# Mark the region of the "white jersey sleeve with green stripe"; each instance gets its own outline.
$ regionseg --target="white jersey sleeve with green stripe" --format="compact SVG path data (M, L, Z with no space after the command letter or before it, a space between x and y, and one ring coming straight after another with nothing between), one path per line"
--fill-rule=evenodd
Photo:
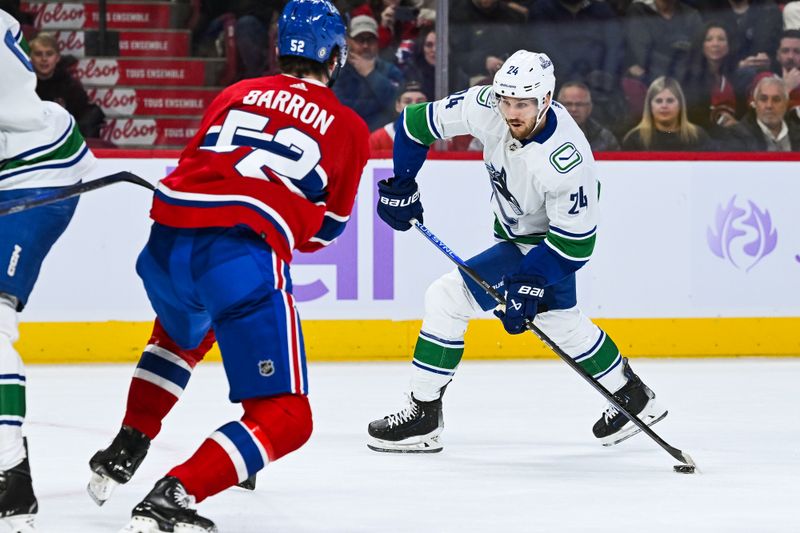
M77 182L91 170L95 162L82 137L73 118L65 109L53 102L43 102L36 93L36 77L29 59L18 22L5 11L0 10L0 85L0 190L71 185Z
M482 141L493 129L496 136L498 115L489 102L489 98L492 93L490 86L477 86L431 103L413 105L406 108L404 126L409 137L421 144L428 146L438 139L443 139L466 134L471 134Z

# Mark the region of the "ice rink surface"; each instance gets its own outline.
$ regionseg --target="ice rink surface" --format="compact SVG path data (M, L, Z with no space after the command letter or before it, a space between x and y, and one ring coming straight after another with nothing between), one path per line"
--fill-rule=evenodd
M464 361L445 398L444 452L424 455L378 454L365 448L367 422L401 408L410 373L410 364L312 364L309 369L310 394L316 430L307 446L261 471L255 493L233 488L203 502L198 510L216 522L221 533L546 532L672 533L679 532L761 533L800 532L800 417L798 413L800 359L739 359L723 360L634 360L633 368L669 408L669 416L654 428L667 442L692 454L703 473L691 475L673 473L674 459L642 434L617 446L603 449L590 433L605 404L601 397L560 361L500 362ZM34 481L40 504L38 530L48 533L116 532L126 523L130 510L171 466L185 460L211 431L240 415L240 408L227 402L227 388L221 364L201 364L133 481L120 487L105 507L97 508L84 491L89 477L87 462L93 451L106 446L119 427L132 366L28 366L28 425Z

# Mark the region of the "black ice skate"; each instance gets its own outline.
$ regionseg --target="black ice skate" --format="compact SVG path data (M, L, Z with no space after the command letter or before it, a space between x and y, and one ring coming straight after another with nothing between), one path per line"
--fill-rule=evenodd
M252 475L243 481L237 484L236 486L250 491L254 491L256 487L256 474Z
M372 450L382 452L409 453L433 453L441 451L443 447L439 441L439 435L444 427L443 423L442 402L441 398L428 402L417 401L412 395L408 396L408 405L398 413L389 415L379 420L371 422L368 427L368 432L371 438L367 445Z
M216 533L218 530L213 522L197 514L190 506L194 504L194 497L188 494L185 488L177 478L168 476L160 480L145 498L133 509L131 521L119 533Z
M667 416L668 411L657 404L655 400L655 395L630 368L627 358L623 358L623 371L628 380L626 384L614 394L615 398L632 414L636 415L641 421L650 426L658 422ZM626 416L616 409L613 405L609 404L601 417L593 426L593 433L601 442L605 446L615 445L633 436L641 431L636 425L630 422Z
M32 488L32 481L28 459L26 457L21 463L6 471L0 471L0 530L15 533L34 533L34 517L38 510L38 504Z
M106 449L96 452L89 462L90 468L93 473L87 488L89 494L98 505L103 505L118 484L123 484L129 481L136 471L145 457L150 445L150 440L146 435L129 426L122 426L119 432L111 443Z

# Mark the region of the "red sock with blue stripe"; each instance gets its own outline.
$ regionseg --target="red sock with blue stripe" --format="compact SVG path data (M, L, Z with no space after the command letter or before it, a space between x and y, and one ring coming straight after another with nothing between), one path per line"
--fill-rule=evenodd
M186 386L196 365L210 349L215 341L214 333L211 329L198 347L189 350L181 349L170 337L156 318L151 337L138 363L129 388L126 411L123 424L137 429L152 439L160 432L162 421L178 400Z
M306 396L286 394L281 396L246 400L242 402L245 412L243 419L225 424L204 441L192 457L184 463L172 469L167 475L177 477L189 493L199 502L248 478L263 468L269 463L301 447L309 439L313 426L310 407Z

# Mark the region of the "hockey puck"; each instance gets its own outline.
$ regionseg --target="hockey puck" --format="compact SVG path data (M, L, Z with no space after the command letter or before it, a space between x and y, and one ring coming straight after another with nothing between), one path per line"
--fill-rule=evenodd
M676 473L691 474L695 473L696 466L692 465L682 464L680 465L676 465L672 468Z

